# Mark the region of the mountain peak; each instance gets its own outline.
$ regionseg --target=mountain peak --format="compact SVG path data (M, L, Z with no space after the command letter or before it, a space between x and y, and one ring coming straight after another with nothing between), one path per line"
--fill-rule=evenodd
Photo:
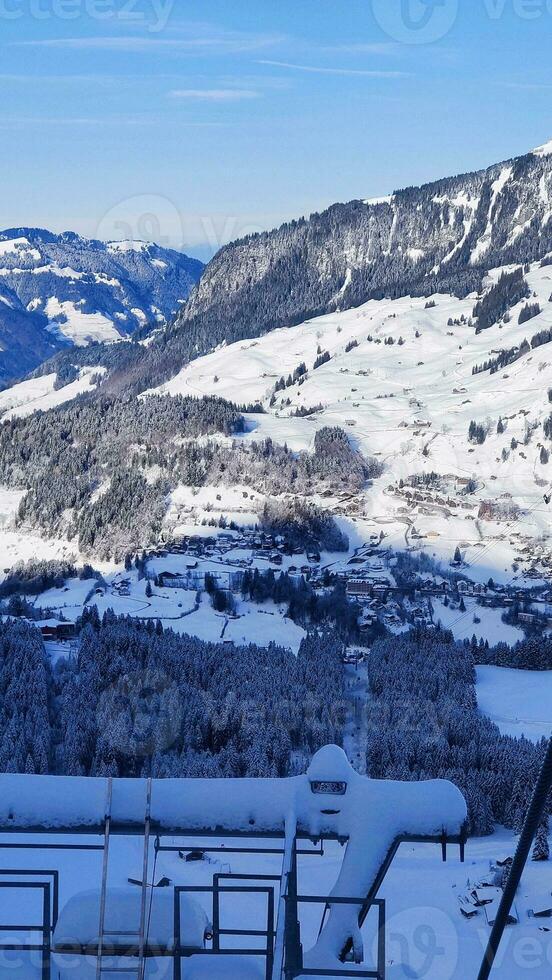
M536 148L532 152L533 154L540 157L548 156L552 155L552 139L546 143Z

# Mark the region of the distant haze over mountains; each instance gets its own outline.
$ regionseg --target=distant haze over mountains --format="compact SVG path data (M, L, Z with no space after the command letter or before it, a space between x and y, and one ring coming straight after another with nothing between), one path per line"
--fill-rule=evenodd
M112 342L131 335L136 329L161 324L173 317L202 272L203 264L177 251L142 242L101 242L83 238L71 232L56 235L42 229L14 228L0 232L0 386L22 376L64 347L73 345L84 346L92 342Z

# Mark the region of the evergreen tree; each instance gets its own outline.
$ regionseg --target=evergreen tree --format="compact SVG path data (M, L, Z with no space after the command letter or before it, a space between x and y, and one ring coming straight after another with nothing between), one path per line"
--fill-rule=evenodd
M549 825L548 818L545 818L540 824L537 832L532 854L532 860L536 862L548 861L550 856L549 839Z

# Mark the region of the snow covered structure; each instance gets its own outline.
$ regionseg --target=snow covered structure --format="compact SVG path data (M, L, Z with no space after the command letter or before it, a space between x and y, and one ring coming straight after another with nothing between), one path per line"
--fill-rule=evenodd
M273 978L300 976L303 970L338 968L344 948L353 947L357 962L363 961L359 921L362 900L374 898L383 870L400 840L462 841L468 809L461 792L449 782L441 780L417 783L372 780L355 773L341 748L329 745L317 753L305 775L284 779L177 779L151 781L151 832L161 835L205 836L211 833L282 837L285 841ZM104 833L107 779L0 774L0 832L71 833ZM328 916L315 946L303 957L301 949L296 973L284 967L290 923L297 915L297 895L293 882L297 838L341 840L346 846L340 873L327 900ZM110 793L111 833L143 834L147 780L135 779L112 779Z
M73 953L79 945L84 951L97 941L101 893L97 889L80 893L72 898L63 908L54 931L54 946L59 952L67 944L68 951ZM122 946L132 944L135 925L139 918L140 894L139 889L130 887L126 889L111 889L109 895L111 924ZM169 890L163 889L156 894L156 901L152 904L148 932L148 942L150 946L162 949L174 943L173 926L174 899ZM206 935L212 927L200 905L187 896L180 904L181 933L187 946L203 949Z

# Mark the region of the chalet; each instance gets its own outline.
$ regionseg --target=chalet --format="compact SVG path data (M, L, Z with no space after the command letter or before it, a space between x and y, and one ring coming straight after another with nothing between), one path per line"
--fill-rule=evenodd
M377 621L377 616L365 616L359 623L359 633L363 634L371 632L374 625Z
M356 579L350 579L347 583L347 595L351 596L360 597L366 596L371 597L373 593L373 584L371 581Z
M344 653L342 660L343 663L347 665L357 665L362 659L362 654L358 651L353 651L349 650Z
M188 590L204 589L206 575L210 575L216 586L224 591L240 589L243 578L243 572L237 570L233 572L211 571L194 568L181 572L162 571L158 576L159 586L165 588Z
M159 574L158 578L159 586L162 588L172 588L189 589L191 576L184 573L177 573L169 571L164 571Z
M50 619L35 624L39 629L43 638L45 641L64 642L75 638L78 634L76 624L67 622Z
M525 612L519 612L518 617L519 621L531 624L538 622L539 618L537 614L533 613Z

